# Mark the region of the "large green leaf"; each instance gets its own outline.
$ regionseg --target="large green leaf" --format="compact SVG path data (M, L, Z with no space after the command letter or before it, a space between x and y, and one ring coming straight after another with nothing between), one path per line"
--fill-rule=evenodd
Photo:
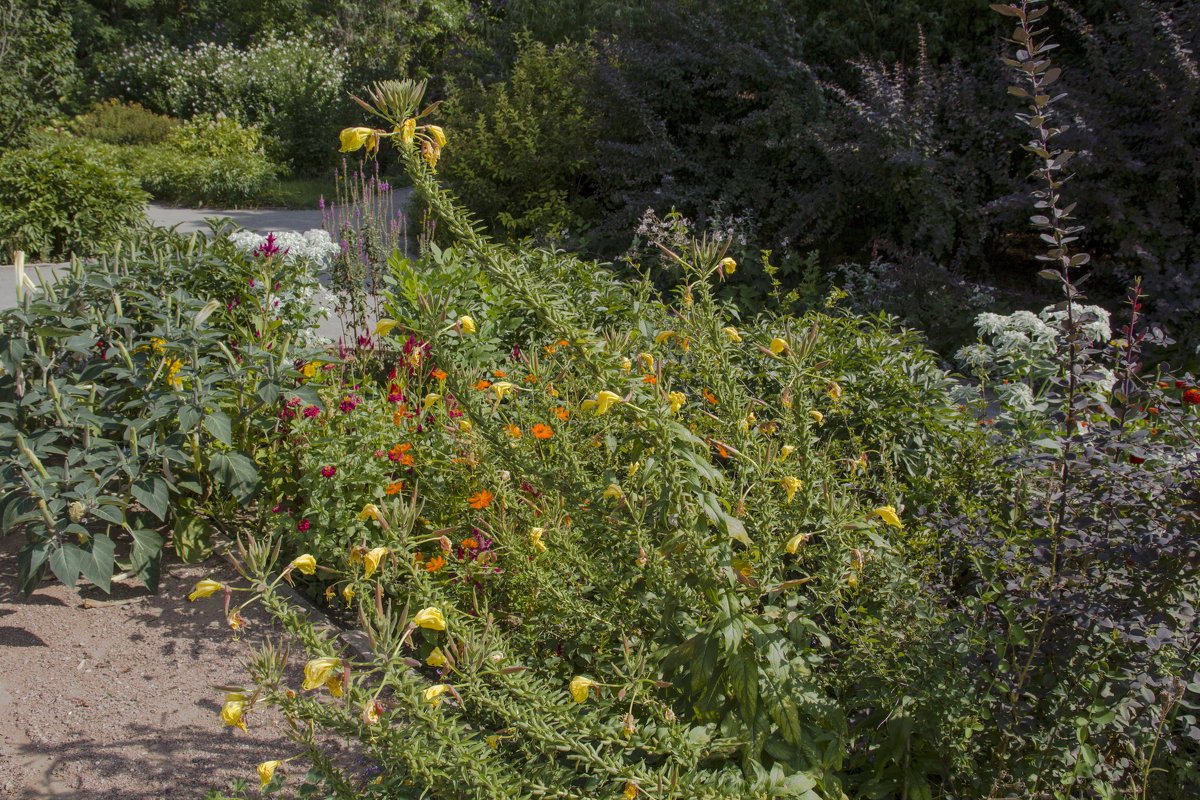
M87 556L86 551L67 541L60 546L52 549L48 560L51 571L65 586L74 587L78 579L84 560Z
M209 464L209 471L214 480L224 485L242 505L247 505L257 492L259 483L257 467L252 459L237 450L214 453Z
M161 521L165 521L167 515L169 498L168 487L165 481L160 476L148 476L133 484L131 489L133 496Z
M45 570L49 552L49 543L45 541L36 541L25 544L18 553L18 583L23 594L28 597L38 585Z
M152 592L156 592L160 580L163 539L157 532L149 530L136 530L131 531L134 541L134 545L131 555L132 566L140 581Z
M231 422L228 416L221 411L217 410L210 413L204 419L204 428L220 442L227 447L231 445Z
M100 534L93 537L91 551L81 551L85 554L81 564L83 575L95 585L106 592L110 592L115 552L115 544L108 536Z

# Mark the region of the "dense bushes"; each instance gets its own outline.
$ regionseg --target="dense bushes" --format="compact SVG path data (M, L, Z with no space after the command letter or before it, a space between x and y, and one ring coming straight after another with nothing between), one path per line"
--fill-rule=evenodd
M28 132L37 128L58 111L59 104L72 86L76 73L70 23L62 15L62 3L58 0L5 0L0 5L0 150L17 144Z
M148 144L159 144L165 141L181 121L143 109L138 103L125 103L110 99L98 104L90 111L75 118L70 128L79 136L115 145Z
M132 175L106 161L76 147L69 139L55 138L42 141L28 148L12 149L0 156L0 246L9 257L14 250L24 250L32 259L62 259L69 254L90 255L106 250L126 235L144 219L143 207L147 198Z

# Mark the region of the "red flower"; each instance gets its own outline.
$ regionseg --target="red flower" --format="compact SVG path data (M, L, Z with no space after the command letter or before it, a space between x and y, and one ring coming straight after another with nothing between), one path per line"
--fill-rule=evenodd
M1200 405L1200 389L1193 388L1187 390L1182 397L1182 401L1185 403L1195 405Z

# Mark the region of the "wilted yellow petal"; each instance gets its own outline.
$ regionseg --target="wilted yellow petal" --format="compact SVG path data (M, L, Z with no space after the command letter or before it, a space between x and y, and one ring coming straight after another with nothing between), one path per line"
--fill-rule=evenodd
M310 554L304 554L294 559L290 565L304 574L309 575L314 575L317 565L314 557Z
M413 618L413 622L420 627L435 630L445 630L446 626L444 618L441 611L436 607L427 607L421 611Z
M281 762L277 760L273 760L260 763L257 767L257 772L260 778L260 788L265 787L273 778L275 772Z
M662 331L655 337L654 344L662 344L667 341L675 335L675 331L667 330L666 331Z
M322 657L308 661L305 667L305 679L302 685L303 690L312 690L326 683L334 674L342 668L340 659L333 657Z
M667 398L670 404L671 413L676 415L686 402L686 397L682 393L673 391L668 394Z
M472 317L465 315L460 317L458 321L461 329L464 334L472 334L476 333L476 325Z
M415 132L416 124L416 119L409 118L404 120L399 130L401 140L404 145L412 144Z
M426 702L430 702L436 705L440 702L440 697L448 688L446 684L439 684L428 687L423 693L423 698Z
M193 590L188 596L189 601L210 596L216 592L225 588L223 584L209 579L205 579L198 582L195 586Z
M610 485L603 491L603 498L607 500L619 500L623 495L623 493L619 487L615 485Z
M377 547L366 553L364 557L364 577L369 578L377 568L383 556L388 553L388 549L384 547Z
M886 524L902 529L902 523L895 508L891 505L880 507L875 509L874 513L880 517Z
M446 143L446 139L444 131L440 126L432 125L427 125L425 128L437 143L439 147L444 147Z
M353 127L344 129L340 133L340 152L351 152L362 148L373 134L373 129L365 127Z
M500 381L492 384L491 388L495 393L497 397L497 400L501 400L514 389L514 384L510 382Z
M802 482L794 476L786 476L781 482L787 493L787 501L788 503L792 502L795 494L802 486Z
M742 341L739 333L736 328L732 326L724 327L723 331L732 342L740 342Z
M223 705L220 714L220 718L225 726L235 726L241 728L245 733L247 730L246 725L243 719L243 715L246 707L246 702L241 699L228 699L231 697L241 698L241 695L227 695L227 700Z

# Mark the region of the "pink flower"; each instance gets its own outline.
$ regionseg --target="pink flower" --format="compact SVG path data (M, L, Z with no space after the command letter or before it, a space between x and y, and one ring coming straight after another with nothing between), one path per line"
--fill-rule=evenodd
M297 531L304 532L308 530L310 526L310 521L306 518L300 521L297 525Z
M314 418L320 415L320 411L317 406L313 405L308 405L303 411L303 415L307 418Z
M335 466L330 465L323 467L320 471L322 476L327 478L331 477L336 474L337 470Z
M272 512L277 514L283 512L283 505L280 503L275 506L272 510Z

